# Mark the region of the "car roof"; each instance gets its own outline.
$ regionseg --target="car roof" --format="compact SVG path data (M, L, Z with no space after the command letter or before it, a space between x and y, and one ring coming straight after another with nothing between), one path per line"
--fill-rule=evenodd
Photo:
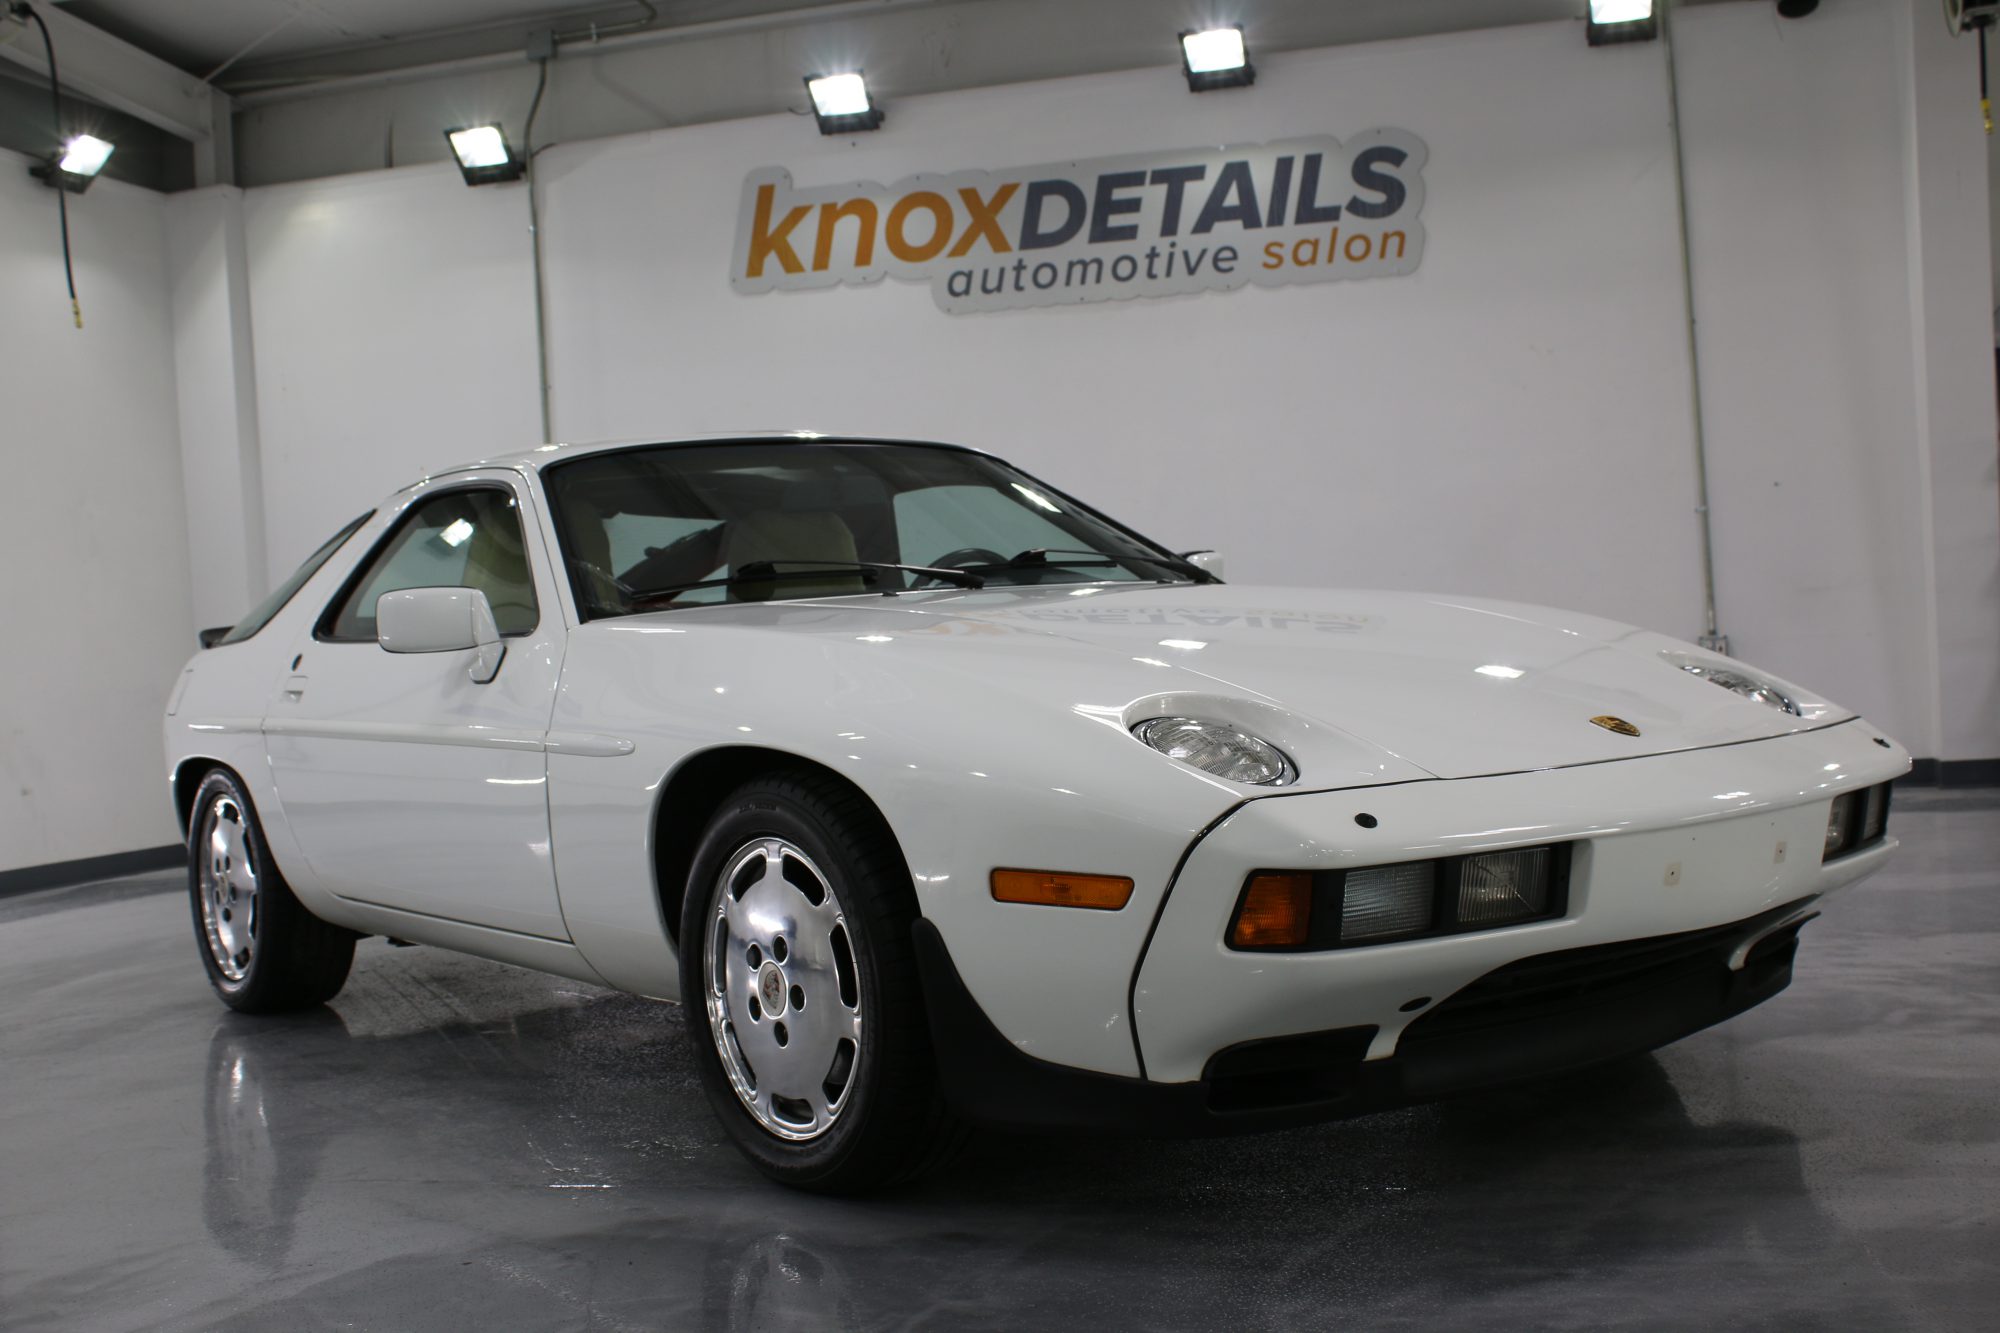
M552 464L591 454L646 448L671 448L684 446L742 444L746 445L807 444L846 446L904 445L985 454L969 446L934 441L848 435L836 435L807 430L728 432L667 439L641 438L593 442L558 442L516 452L495 455L428 472L423 478L408 485L406 489L457 473L498 468L534 473Z

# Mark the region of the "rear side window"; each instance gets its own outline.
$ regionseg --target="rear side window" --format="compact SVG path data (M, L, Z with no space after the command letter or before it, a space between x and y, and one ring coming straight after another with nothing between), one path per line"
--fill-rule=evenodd
M518 507L512 491L485 487L441 492L414 505L391 530L321 623L321 638L337 641L373 641L376 637L375 604L384 593L419 587L468 587L484 591L502 635L526 634L537 626L539 615Z
M344 544L349 538L374 515L372 510L348 523L310 555L295 572L276 588L229 631L218 643L227 644L241 641L257 633L276 616L296 593Z

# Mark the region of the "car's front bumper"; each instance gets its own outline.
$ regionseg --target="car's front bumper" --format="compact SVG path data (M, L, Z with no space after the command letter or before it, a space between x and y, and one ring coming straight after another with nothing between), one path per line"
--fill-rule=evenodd
M1823 865L1821 851L1833 796L1899 777L1909 765L1901 749L1876 745L1873 728L1854 722L1772 740L1609 763L1485 778L1270 798L1248 804L1191 850L1168 895L1134 980L1133 1019L1145 1077L1168 1083L1198 1079L1216 1051L1247 1040L1359 1026L1375 1027L1370 1058L1391 1056L1404 1029L1475 980L1527 956L1721 926L1845 887L1876 869L1893 849L1894 839ZM1227 923L1246 877L1255 870L1335 870L1555 842L1572 844L1567 911L1558 919L1473 933L1321 952L1245 953L1225 946ZM1357 814L1373 815L1375 827L1359 827Z
M1131 1013L1145 1076L1136 1080L1070 1069L1026 1056L1033 1043L996 1031L958 981L943 939L922 922L918 931L941 1066L961 1108L987 1122L1021 1125L1147 1125L1164 1132L1217 1131L1352 1113L1575 1066L1668 1043L1767 999L1789 983L1798 922L1816 901L1876 870L1896 846L1893 838L1823 865L1821 851L1832 797L1903 775L1909 756L1859 721L1767 741L1566 769L1258 799L1245 805L1190 848L1133 972ZM1573 846L1565 915L1523 926L1323 952L1245 953L1225 947L1228 918L1251 871L1339 869L1561 841ZM1645 962L1664 950L1673 967Z
M1196 1081L1164 1083L1061 1066L1028 1056L1000 1035L965 989L940 934L929 921L917 922L915 940L941 1077L955 1108L967 1118L993 1128L1193 1136L1248 1132L1363 1114L1523 1079L1550 1075L1663 1045L1749 1009L1788 986L1800 928L1817 913L1809 900L1710 930L1542 955L1496 970L1410 1026L1395 1055L1366 1059L1378 1029L1367 1025L1244 1042L1216 1052Z

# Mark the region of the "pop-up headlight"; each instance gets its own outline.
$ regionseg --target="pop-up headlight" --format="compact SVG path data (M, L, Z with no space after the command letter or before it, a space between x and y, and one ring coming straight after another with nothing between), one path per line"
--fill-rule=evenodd
M1677 652L1662 652L1661 657L1673 666L1745 697L1795 716L1803 716L1798 704L1775 683L1739 665Z
M1274 745L1231 724L1210 719L1167 717L1142 721L1132 728L1133 735L1160 753L1208 773L1231 781L1264 786L1284 786L1296 780L1298 773L1290 759Z

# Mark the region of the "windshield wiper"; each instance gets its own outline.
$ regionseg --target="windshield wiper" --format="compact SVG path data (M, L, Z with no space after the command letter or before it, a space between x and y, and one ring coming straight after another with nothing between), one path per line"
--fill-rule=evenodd
M1136 561L1171 570L1199 583L1219 582L1216 576L1183 559L1140 553L1113 553L1093 550L1064 548L1033 548L1016 554L1001 568L1020 569L1049 568L1072 568L1115 565L1123 561ZM1096 557L1093 561L1049 560L1049 555L1076 555Z
M629 598L635 605L670 599L686 591L715 587L729 587L749 583L762 583L820 578L828 574L851 571L858 573L862 582L871 585L879 582L882 571L905 572L971 589L984 587L984 578L964 570L892 563L852 561L779 559L747 562L727 577L676 584L631 593ZM794 570L780 570L779 565L807 567Z

